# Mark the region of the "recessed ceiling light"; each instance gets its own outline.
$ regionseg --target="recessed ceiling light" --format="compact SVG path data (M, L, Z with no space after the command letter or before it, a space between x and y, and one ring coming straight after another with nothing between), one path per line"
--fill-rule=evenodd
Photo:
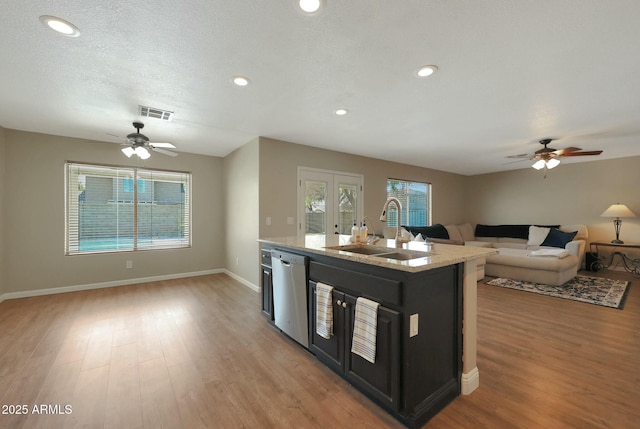
M298 5L302 11L308 14L312 14L316 12L320 9L322 1L323 0L297 0L298 4Z
M335 111L335 114L339 116L343 116L347 114L348 112L347 110L343 108L340 108Z
M418 69L416 73L418 77L426 77L430 76L438 71L438 67L434 65L426 65Z
M45 25L51 29L63 35L70 37L78 37L80 33L79 29L71 23L63 19L56 17L47 15L39 16L39 20Z
M247 86L249 83L250 82L248 78L241 76L234 76L232 79L232 81L235 85L240 86Z

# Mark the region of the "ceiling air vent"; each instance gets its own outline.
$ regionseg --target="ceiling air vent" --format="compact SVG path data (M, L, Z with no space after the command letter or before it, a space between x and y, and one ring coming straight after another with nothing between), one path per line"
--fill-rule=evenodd
M139 116L154 118L168 121L172 119L174 112L160 109L146 106L139 105Z

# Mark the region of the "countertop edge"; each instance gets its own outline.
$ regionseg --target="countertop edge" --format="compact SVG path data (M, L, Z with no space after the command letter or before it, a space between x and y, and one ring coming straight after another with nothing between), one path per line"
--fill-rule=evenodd
M258 242L278 247L283 247L335 258L408 272L419 272L484 258L498 253L498 249L437 243L433 245L433 254L427 257L406 261L402 261L352 253L334 249L326 248L348 244L348 236L337 236L330 238L328 243L319 238L312 240L295 237L281 237L259 238ZM408 250L420 250L420 243L413 242ZM397 249L391 246L384 246L390 249Z

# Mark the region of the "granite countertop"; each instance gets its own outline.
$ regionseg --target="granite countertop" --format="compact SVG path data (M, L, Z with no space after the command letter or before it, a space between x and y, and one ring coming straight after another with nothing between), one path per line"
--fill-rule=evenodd
M334 235L327 237L323 235L308 235L304 237L278 237L257 239L261 243L283 248L296 249L321 255L327 256L409 272L418 272L473 260L485 258L498 253L497 249L435 243L430 243L431 251L425 242L414 242L402 243L401 247L396 247L395 240L379 239L375 244L361 244L365 246L378 248L383 247L388 248L388 252L429 252L424 255L413 253L422 256L412 259L404 260L354 253L347 250L331 249L331 247L352 245L349 235Z

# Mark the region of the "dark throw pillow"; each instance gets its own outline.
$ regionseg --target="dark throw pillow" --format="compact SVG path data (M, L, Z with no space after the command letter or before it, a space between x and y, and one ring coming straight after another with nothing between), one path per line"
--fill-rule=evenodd
M445 239L450 239L448 232L444 226L440 224L436 224L431 226L401 226L414 235L416 235L419 233L424 237L432 238Z
M575 236L577 235L577 231L573 232L563 232L556 228L552 228L543 242L540 246L545 246L561 248L565 248L566 244L572 241Z

